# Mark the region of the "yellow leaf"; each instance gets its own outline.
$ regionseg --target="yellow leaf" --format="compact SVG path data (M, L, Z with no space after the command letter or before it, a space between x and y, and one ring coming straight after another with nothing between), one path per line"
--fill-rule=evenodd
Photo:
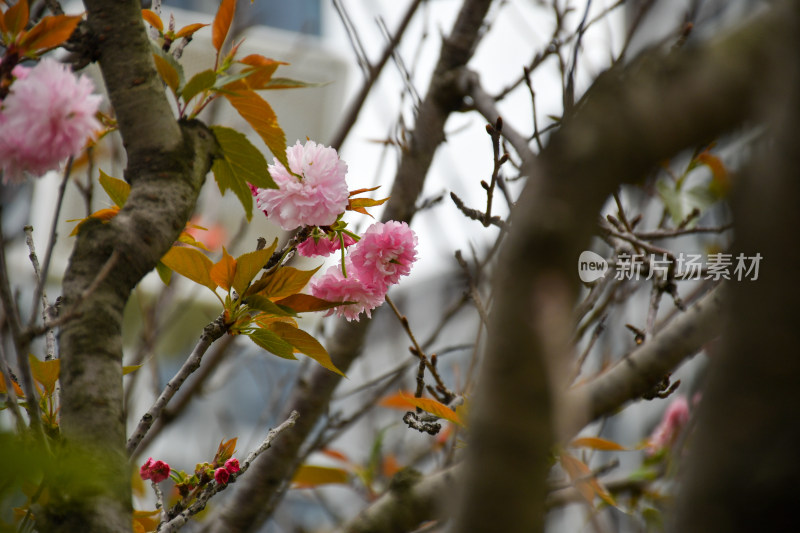
M142 363L138 365L133 365L123 366L123 375L126 375L134 372L143 367Z
M277 238L271 247L243 254L236 259L236 272L233 281L233 287L239 295L243 295L248 285L263 268L269 260L277 245Z
M300 329L283 322L275 322L268 328L282 339L290 344L298 351L313 359L322 366L327 369L344 377L347 377L333 363L328 353L322 345L312 336L306 332Z
M250 73L245 80L247 86L254 90L262 89L269 81L279 65L288 65L288 63L271 59L258 54L251 54L241 59L239 62L249 66L242 73L248 72Z
M82 16L55 15L43 17L31 30L25 33L20 42L20 48L25 52L33 52L50 49L60 45L70 37L81 20Z
M174 246L162 257L161 261L165 266L199 284L207 287L214 292L217 286L209 274L213 265L210 259L201 252L192 248Z
M627 451L628 449L617 443L606 439L595 437L584 437L573 440L570 444L571 447L584 447L606 451Z
M160 17L156 13L149 9L142 9L141 13L144 20L153 27L157 29L161 33L163 33L163 23Z
M212 44L218 53L224 43L234 17L236 6L236 0L222 0L217 13L213 21L212 32Z
M178 72L175 69L170 63L158 54L153 54L153 58L155 63L156 68L160 76L167 85L172 91L172 92L177 94L177 91L180 84L180 80Z
M229 291L233 283L237 267L236 259L229 255L225 248L223 246L223 255L219 262L218 262L211 267L209 274L212 280L220 287L227 291Z
M54 359L47 361L40 361L29 353L29 362L34 379L44 387L46 394L51 395L55 389L55 384L58 379L60 370L60 360Z
M244 119L249 123L262 139L275 157L287 168L290 168L286 157L286 141L285 134L279 124L275 113L269 104L249 87L244 80L238 80L225 86L224 96Z
M328 467L309 465L301 465L296 472L292 480L296 488L301 488L314 487L327 484L347 484L349 479L349 474L346 470L339 468Z
M153 511L141 511L135 510L132 517L133 523L133 528L135 533L148 533L156 530L160 521L158 518L160 511L157 510Z
M417 407L440 418L450 421L464 427L464 423L463 422L457 413L447 406L433 399L423 398L417 398L407 393L401 393L412 406Z
M124 206L130 193L130 186L126 181L109 176L101 168L100 172L99 183L115 204L120 208Z

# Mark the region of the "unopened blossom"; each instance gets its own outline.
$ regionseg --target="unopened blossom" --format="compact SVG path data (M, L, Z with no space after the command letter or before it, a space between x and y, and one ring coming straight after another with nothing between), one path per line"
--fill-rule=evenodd
M386 294L386 287L371 285L363 282L355 275L352 265L348 259L345 264L349 276L344 278L341 265L330 267L323 276L311 283L311 291L313 296L326 300L337 302L348 301L353 303L338 306L330 310L327 315L335 314L350 321L359 319L359 315L363 312L367 317L371 317L371 310L382 304Z
M225 462L224 467L230 474L237 473L240 469L240 465L238 459L234 458L230 458Z
M325 235L319 236L311 235L296 247L299 254L305 257L328 256L335 251L341 249L341 242L338 235L332 236ZM344 246L348 247L357 242L347 234L343 234Z
M0 166L3 170L3 182L22 182L27 173L38 176L57 168L66 157L79 155L87 141L101 126L95 116L101 100L101 96L93 94L94 86L91 80L85 76L76 77L67 66L50 58L44 58L32 69L16 67L13 72L17 79L11 86L9 95L2 101L0 112Z
M277 161L268 167L270 174L277 185L279 189L258 189L255 195L258 208L265 212L269 219L275 222L285 230L290 230L303 226L326 226L334 223L339 215L345 211L348 203L349 194L345 179L347 164L340 159L335 149L321 145L309 140L303 146L298 141L293 147L288 147L286 153L290 171Z
M677 396L670 404L665 411L661 421L648 439L647 452L652 455L665 448L672 446L676 441L682 429L689 420L689 405L687 399L683 396Z
M350 256L357 278L370 285L387 287L398 282L399 278L409 274L412 265L416 259L417 237L405 222L389 221L385 223L378 222L371 225L351 252Z
M168 464L160 460L154 461L150 456L140 469L140 477L145 480L150 480L155 483L159 483L169 477L170 469Z
M230 472L224 467L220 467L215 470L214 474L214 478L217 483L221 485L227 484L229 480L230 476Z

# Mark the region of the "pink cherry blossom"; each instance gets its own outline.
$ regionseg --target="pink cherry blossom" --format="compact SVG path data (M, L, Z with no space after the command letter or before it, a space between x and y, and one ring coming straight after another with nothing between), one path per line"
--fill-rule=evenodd
M140 469L140 477L145 480L150 480L155 483L159 483L169 477L170 467L167 463L159 460L155 462L150 456Z
M285 230L291 230L304 225L324 226L334 223L339 215L344 212L347 206L349 195L345 179L347 164L339 158L335 149L323 146L309 140L303 146L298 142L292 147L287 148L287 158L291 172L278 161L268 167L271 175L279 189L258 189L256 196L257 207Z
M21 70L19 66L13 70L17 80L11 85L10 92L3 102L0 112L0 167L3 171L3 182L22 182L26 173L41 175L56 168L66 157L79 155L88 138L101 127L95 116L102 97L92 94L94 86L91 80L85 76L75 77L67 66L49 58L43 58L34 68Z
M312 235L297 246L297 250L299 254L305 257L328 256L335 251L341 249L341 242L338 236L330 236L326 235L318 236ZM344 233L343 239L346 248L356 243L355 239Z
M230 474L237 473L240 469L240 465L238 459L234 458L230 458L225 462L224 467Z
M655 429L648 440L647 452L652 455L665 448L672 446L676 441L682 429L687 423L689 419L689 404L687 400L684 396L678 396L670 403L665 412L660 423Z
M382 304L386 294L386 287L365 284L353 274L353 266L348 260L345 264L347 268L348 278L343 275L341 265L330 267L322 277L312 282L311 287L312 295L330 301L350 301L354 303L334 307L327 315L335 314L348 320L359 320L359 316L363 311L367 317L371 317L371 310Z
M217 483L221 485L227 484L229 480L230 476L230 472L223 467L220 467L215 470L214 474L214 478Z
M358 278L370 285L387 287L398 282L399 278L409 274L412 265L416 259L417 237L405 222L389 221L385 223L375 223L368 228L349 256Z

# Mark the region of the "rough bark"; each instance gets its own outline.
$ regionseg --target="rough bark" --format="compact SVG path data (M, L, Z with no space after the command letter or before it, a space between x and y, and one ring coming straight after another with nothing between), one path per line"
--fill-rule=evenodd
M790 236L800 224L798 172L800 168L800 53L800 8L795 4L784 12L784 23L773 27L771 74L756 81L763 89L762 103L770 126L768 148L735 190L733 205L736 240L732 252L752 256L759 252L763 258L758 279L731 284L730 311L722 348L710 363L707 382L700 405L695 435L689 441L689 458L681 469L677 520L672 531L710 533L764 531L793 531L797 529L797 481L800 476L800 463L796 459L800 433L797 417L800 406L797 385L800 373L798 313L800 248Z
M214 137L201 123L176 123L153 63L151 50L142 21L138 1L86 0L88 23L98 45L99 61L110 100L115 112L128 159L125 177L132 189L125 206L111 222L88 221L78 234L63 284L64 312L79 314L76 319L66 322L60 331L61 371L61 430L66 443L65 460L85 460L89 456L98 467L91 490L79 495L70 493L69 487L58 487L41 518L41 531L71 531L114 532L131 530L130 472L125 447L125 422L123 415L122 358L121 326L123 309L134 286L150 271L174 242L191 213L217 147Z
M481 27L492 0L467 0L463 4L449 37L444 40L432 81L420 108L408 148L404 151L382 220L411 221L415 211L415 203L421 191L436 151L445 138L444 127L447 117L461 106L463 95L456 87L459 69L467 64L481 35ZM340 380L339 376L321 368L314 368L308 379L294 395L284 411L297 410L300 414L297 426L254 464L250 474L239 482L235 499L219 512L204 530L216 533L255 531L273 511L283 494L282 488L291 478L297 466L297 454L308 435L326 409L332 394ZM338 323L327 347L336 366L345 372L359 355L370 321L363 319L359 324Z

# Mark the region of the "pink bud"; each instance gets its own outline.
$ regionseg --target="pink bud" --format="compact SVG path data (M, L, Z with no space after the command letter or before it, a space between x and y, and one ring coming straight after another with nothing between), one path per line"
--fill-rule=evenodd
M232 474L240 471L240 465L238 459L234 458L231 458L226 461L224 467L226 471Z
M230 474L226 468L220 467L215 470L214 474L214 478L217 483L221 485L227 484L230 477Z

